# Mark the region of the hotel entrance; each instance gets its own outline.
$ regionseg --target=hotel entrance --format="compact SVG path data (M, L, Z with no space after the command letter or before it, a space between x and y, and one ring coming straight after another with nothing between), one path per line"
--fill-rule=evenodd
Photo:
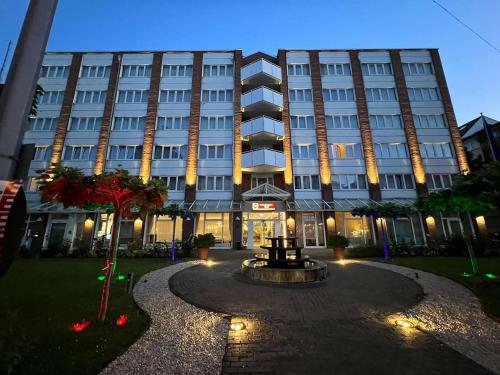
M270 237L274 237L282 235L286 235L285 217L284 212L260 213L247 212L243 213L242 234L243 245L248 249L260 249L260 246L271 244L266 238Z

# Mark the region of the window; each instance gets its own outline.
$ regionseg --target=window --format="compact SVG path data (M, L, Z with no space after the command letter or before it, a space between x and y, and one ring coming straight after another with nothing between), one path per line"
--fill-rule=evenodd
M368 76L377 75L392 75L392 68L390 63L362 63L361 66L363 74L364 75Z
M143 130L145 125L146 117L115 117L114 119L112 131L124 131Z
M102 78L109 77L111 68L110 66L88 66L84 65L83 67L82 65L80 77L83 78Z
M64 154L64 160L79 161L92 160L95 156L95 146L66 146Z
M191 77L192 75L192 65L165 65L163 66L162 75L164 77Z
M43 78L65 78L68 76L69 70L69 66L42 66L40 77Z
M289 101L292 102L299 102L312 101L312 90L310 89L289 89Z
M231 236L232 224L230 219L230 215L228 212L222 213L210 212L205 213L200 213L197 220L196 225L196 234L213 233L216 242L215 247L231 247Z
M443 114L423 114L421 115L413 115L414 124L416 128L446 128L446 123Z
M199 159L232 159L232 147L231 143L226 145L200 145L199 150Z
M361 143L355 143L353 144L331 144L331 157L334 159L358 159L363 157Z
M406 189L414 189L414 184L413 179L411 174L380 174L380 185L381 189L399 189L397 190Z
M334 128L338 129L342 128L346 129L359 128L357 115L326 115L326 125L327 129L334 129Z
M156 160L183 160L187 158L187 145L155 145L154 158Z
M158 117L157 122L156 130L189 130L189 120L190 120L188 116L184 116L182 117Z
M366 88L365 90L366 96L366 100L369 102L394 101L397 101L397 98L396 93L394 88Z
M103 104L105 101L106 95L106 91L77 91L76 94L75 104Z
M292 157L295 159L317 159L318 155L317 154L317 148L315 144L311 144L307 145L293 145L292 148Z
M202 95L202 102L232 102L233 100L233 90L231 89L227 89L223 90L203 90Z
M324 101L335 102L339 102L354 101L354 90L351 88L347 89L323 89L323 93Z
M39 101L40 104L49 104L53 105L54 104L62 104L63 99L64 95L64 91L45 91L43 95L41 97Z
M252 189L266 183L272 185L274 185L274 178L271 174L270 176L252 176L251 181L251 187Z
M153 176L152 179L157 179L162 180L170 191L183 191L185 188L185 176Z
M52 118L30 118L28 122L28 130L31 131L55 131L57 127L58 121L59 119L56 117Z
M352 175L332 175L332 188L340 190L352 190L365 189L367 188L365 175Z
M471 152L476 150L480 150L481 148L481 144L479 141L475 140L469 140L466 142L464 142L464 147L465 147L467 151Z
M290 123L291 129L314 129L315 125L314 116L310 115L306 115L302 116L290 116Z
M369 118L370 124L372 128L377 129L387 128L391 129L396 128L401 128L402 126L401 119L400 115L370 115Z
M288 75L291 76L309 76L310 74L310 68L309 64L288 64Z
M331 64L322 64L320 65L321 73L322 76L334 75L351 76L351 67L349 63L333 63Z
M125 78L146 77L150 77L151 75L151 65L125 65L123 66L122 67L122 72L121 77Z
M197 190L212 191L230 191L232 188L232 176L198 176Z
M405 75L429 75L433 74L432 64L430 63L403 63L403 70Z
M204 65L203 72L203 76L207 77L228 76L233 76L233 65L231 64L224 64L222 65Z
M97 131L100 129L102 122L102 117L72 117L69 128L70 131Z
M27 182L25 186L27 192L35 192L39 191L39 179L36 177L29 177Z
M449 158L453 157L451 147L449 143L441 142L437 142L435 143L420 143L420 151L423 158Z
M108 160L140 160L142 156L142 145L113 145L115 146L110 146L109 151L109 155Z
M51 147L49 146L35 146L34 154L32 160L35 161L44 161L49 160Z
M118 94L117 103L147 103L148 101L149 94L149 90L120 90Z
M233 127L233 116L201 116L200 130L231 130Z
M319 175L297 175L295 176L294 177L294 185L296 190L320 190Z
M401 158L408 158L407 148L405 143L375 143L374 146L376 158L396 158L394 159Z
M435 101L439 100L438 88L408 88L408 94L411 101Z
M430 190L436 190L447 189L451 188L452 184L452 175L450 174L426 174L426 180L427 188Z
M191 90L161 90L160 97L160 103L189 103L191 99Z

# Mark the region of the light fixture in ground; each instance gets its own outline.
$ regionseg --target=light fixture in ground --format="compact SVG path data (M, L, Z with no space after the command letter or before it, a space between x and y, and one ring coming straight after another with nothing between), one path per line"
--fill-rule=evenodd
M232 322L230 325L230 330L235 331L241 331L245 329L246 327L244 323L242 322Z
M407 320L401 319L397 319L395 322L396 325L400 327L407 328L413 328L415 327L414 324Z
M498 277L498 276L491 273L489 273L485 274L486 277L490 279L497 279Z

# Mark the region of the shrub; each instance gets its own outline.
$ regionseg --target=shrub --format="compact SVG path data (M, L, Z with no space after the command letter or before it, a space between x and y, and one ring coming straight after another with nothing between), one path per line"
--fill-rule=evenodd
M327 245L331 248L344 248L348 247L350 243L348 238L344 236L340 235L335 235L328 237Z
M194 245L199 248L207 248L215 246L216 240L215 242L215 238L212 233L207 233L205 234L201 234L195 237L194 240Z

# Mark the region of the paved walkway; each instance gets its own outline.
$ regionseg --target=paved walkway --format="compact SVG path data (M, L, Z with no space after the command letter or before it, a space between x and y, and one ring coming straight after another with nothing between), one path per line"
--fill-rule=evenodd
M243 373L309 374L486 374L491 372L447 346L430 334L414 329L401 329L389 324L387 318L391 315L409 310L424 299L423 289L415 282L396 273L359 264L340 265L329 263L330 277L320 283L297 286L281 286L273 284L252 283L241 277L238 273L242 258L249 257L249 252L219 252L211 252L215 260L213 266L196 266L177 273L170 280L171 290L190 303L208 310L232 314L233 321L240 320L247 324L247 330L240 332L230 332L222 369L223 374ZM314 256L320 259L330 256L328 251Z

